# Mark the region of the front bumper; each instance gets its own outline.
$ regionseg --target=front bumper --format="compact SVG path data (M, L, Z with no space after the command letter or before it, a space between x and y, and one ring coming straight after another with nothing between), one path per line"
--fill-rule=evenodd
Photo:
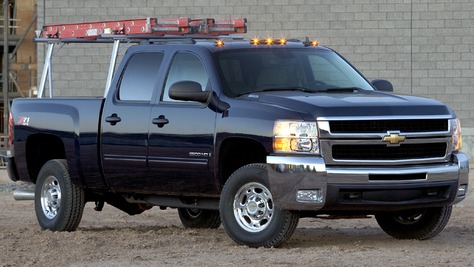
M376 167L326 167L323 157L271 156L267 157L269 184L276 207L287 210L303 210L378 211L397 210L424 207L446 206L454 204L464 199L467 192L458 191L461 185L467 191L468 184L469 162L467 156L462 153L454 154L452 163L434 164L427 165ZM311 192L319 192L320 197L313 201L297 199L297 195L302 191Z

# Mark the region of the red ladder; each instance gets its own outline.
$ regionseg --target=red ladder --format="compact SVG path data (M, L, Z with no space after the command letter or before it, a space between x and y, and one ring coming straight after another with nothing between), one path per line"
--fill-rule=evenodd
M80 38L95 39L105 35L145 35L149 34L154 36L167 35L179 35L194 34L214 36L234 34L247 32L246 19L242 18L221 20L216 20L212 18L199 19L181 18L170 19L142 18L141 19L119 20L61 24L48 25L44 26L39 37L42 38L53 38L57 39L70 38Z

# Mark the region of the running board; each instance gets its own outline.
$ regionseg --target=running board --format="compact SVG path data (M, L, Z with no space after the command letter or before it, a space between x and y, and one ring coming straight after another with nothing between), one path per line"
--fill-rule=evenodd
M147 195L142 197L142 201L137 202L144 202L155 206L175 208L195 208L200 209L219 210L219 198L212 198L202 197L200 198L188 197L168 196L158 195ZM132 202L136 202L132 199L128 198L127 201Z

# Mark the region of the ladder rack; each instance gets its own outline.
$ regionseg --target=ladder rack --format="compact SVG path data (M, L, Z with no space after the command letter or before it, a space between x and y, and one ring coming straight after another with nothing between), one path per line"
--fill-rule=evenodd
M38 98L43 98L47 79L49 82L49 97L53 98L52 67L52 59L55 44L80 43L113 43L113 46L105 88L104 97L106 96L110 87L116 64L120 43L139 43L145 40L159 40L165 42L168 40L205 39L218 38L222 35L241 34L247 32L246 19L244 18L217 20L212 18L198 19L183 18L167 19L149 18L121 20L88 22L63 24L46 25L40 30L36 31L37 37L34 42L43 42L48 43L48 48L45 59L40 83L38 87Z
M218 20L212 18L198 19L183 18L167 19L148 18L122 20L104 21L47 25L43 27L38 37L47 39L52 38L60 39L69 38L81 38L96 39L103 35L151 35L155 36L166 35L175 35L198 34L205 36L211 36L246 33L246 18Z

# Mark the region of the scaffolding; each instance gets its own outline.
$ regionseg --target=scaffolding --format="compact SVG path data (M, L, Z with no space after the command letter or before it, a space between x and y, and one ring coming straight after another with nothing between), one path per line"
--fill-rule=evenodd
M0 114L2 118L0 125L0 151L8 149L8 120L10 103L13 98L30 96L29 92L36 84L36 46L31 40L34 35L34 31L37 19L34 1L27 1L5 0L0 2L0 29L2 49L2 70L0 74L0 94L3 98L0 104Z

